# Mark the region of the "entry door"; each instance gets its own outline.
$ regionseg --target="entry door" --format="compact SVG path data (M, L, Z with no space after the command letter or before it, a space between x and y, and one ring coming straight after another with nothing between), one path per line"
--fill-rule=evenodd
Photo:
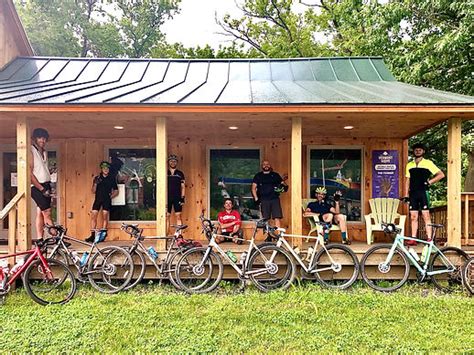
M0 160L1 168L0 175L2 182L2 195L1 193L2 208L17 194L17 156L16 152L8 151L2 151L0 154ZM58 188L57 180L58 172L58 162L56 150L48 151L48 164L52 179L51 183L53 191L57 192ZM4 218L3 223L0 223L0 239L7 239L8 233L8 218ZM54 222L57 222L57 210L58 202L55 194L52 201L52 217ZM36 204L32 200L32 213L31 211L32 219L31 223L32 229L32 235L35 235L35 218Z

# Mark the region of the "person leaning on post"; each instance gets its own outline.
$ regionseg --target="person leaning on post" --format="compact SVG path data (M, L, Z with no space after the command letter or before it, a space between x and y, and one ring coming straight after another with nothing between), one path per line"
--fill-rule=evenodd
M304 217L314 216L318 216L320 222L326 222L330 224L334 221L341 228L342 242L344 244L350 244L350 240L347 236L347 230L346 217L340 213L340 198L342 194L339 191L334 194L334 207L326 200L327 191L325 187L317 187L314 192L317 201L309 203L304 213ZM329 240L329 229L324 230L324 243L327 244Z

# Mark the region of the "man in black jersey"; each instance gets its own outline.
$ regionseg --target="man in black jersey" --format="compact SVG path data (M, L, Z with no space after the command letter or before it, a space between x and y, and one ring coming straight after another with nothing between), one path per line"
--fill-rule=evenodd
M283 217L282 210L279 197L280 193L288 191L288 186L285 182L287 179L287 175L280 176L278 173L274 172L269 161L265 159L262 163L262 171L256 174L253 179L252 186L252 195L256 204L261 206L260 207L262 218L267 219L274 219L276 227L280 227L280 221Z
M430 240L432 236L432 229L429 225L431 222L429 209L430 207L429 186L437 182L445 177L444 173L431 161L424 158L425 147L419 143L412 146L413 155L415 159L409 162L406 167L405 189L409 192L409 196L405 199L409 199L410 205L411 233L412 238L417 238L419 210L421 210L422 215L425 226L427 239ZM409 245L416 245L416 241L405 241Z
M168 158L168 192L167 215L167 230L169 225L169 220L171 213L173 210L176 217L176 224L181 226L182 222L181 216L182 208L185 202L185 177L183 172L177 169L178 157L172 154Z
M95 194L95 197L91 213L91 235L85 240L92 243L95 239L95 233L97 229L97 220L99 212L102 208L102 226L103 236L106 236L112 197L113 199L118 193L118 188L115 176L110 175L110 163L106 161L102 161L100 164L101 172L99 175L94 177L91 192Z

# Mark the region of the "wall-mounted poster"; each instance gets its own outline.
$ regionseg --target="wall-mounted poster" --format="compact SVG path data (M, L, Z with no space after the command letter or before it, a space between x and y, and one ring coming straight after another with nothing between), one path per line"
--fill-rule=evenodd
M399 165L398 150L374 150L372 153L372 198L383 197L399 198Z

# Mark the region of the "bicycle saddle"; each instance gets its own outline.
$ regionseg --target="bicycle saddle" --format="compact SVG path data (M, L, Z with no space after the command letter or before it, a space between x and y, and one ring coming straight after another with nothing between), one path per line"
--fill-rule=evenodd
M175 228L176 231L178 231L186 229L188 226L184 224L182 225L171 225L172 228Z

